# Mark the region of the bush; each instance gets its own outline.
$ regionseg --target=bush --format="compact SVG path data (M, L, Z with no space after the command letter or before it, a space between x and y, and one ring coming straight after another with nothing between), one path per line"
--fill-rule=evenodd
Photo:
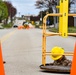
M68 29L68 33L76 33L76 27L69 27ZM49 31L54 32L59 32L59 30L55 28L49 28Z
M69 27L68 30L69 33L76 33L76 27Z
M11 28L13 25L14 24L10 22L9 24L3 25L1 25L5 28Z

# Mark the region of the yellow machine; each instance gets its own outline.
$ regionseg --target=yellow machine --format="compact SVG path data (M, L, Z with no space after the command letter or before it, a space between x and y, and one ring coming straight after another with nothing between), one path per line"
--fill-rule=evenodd
M60 5L56 7L59 8L59 12L61 13L58 13L54 14L56 13L52 14L47 14L43 19L43 29L42 42L42 65L44 65L45 67L46 61L46 56L49 55L50 56L51 55L55 55L53 53L49 52L46 51L46 37L49 36L60 35L58 36L67 37L69 35L76 35L76 33L68 33L68 16L76 16L76 14L68 14L68 6L69 0L60 0ZM49 32L50 33L46 32L46 21L48 17L49 16L59 16L59 33L51 33ZM70 56L74 54L71 52L66 52L62 55L65 55ZM55 54L58 55L60 54Z

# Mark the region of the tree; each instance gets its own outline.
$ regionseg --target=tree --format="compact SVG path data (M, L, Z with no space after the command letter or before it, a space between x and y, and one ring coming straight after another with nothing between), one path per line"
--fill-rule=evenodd
M43 18L47 13L48 10L43 10L45 11L40 11L38 16L41 18L40 23L41 24L43 20ZM50 18L49 16L47 20L49 21L50 20L49 24L46 25L51 25L55 22L53 22L53 17L51 16ZM51 13L51 10L48 12ZM41 20L42 20L42 21L41 22Z
M3 2L0 0L0 22L2 22L2 20L6 19L8 16L8 11L7 7L4 2Z
M42 14L42 18L43 17L48 13L53 13L54 12L53 9L55 6L56 4L57 6L57 0L37 0L35 5L37 9L43 9L44 8L45 9ZM49 24L49 25L53 24L53 17L48 17L47 20L48 21L52 20L51 21ZM41 14L40 12L39 15Z
M35 5L37 9L41 9L42 8L50 10L50 8L52 13L53 11L52 7L57 4L57 0L37 0Z
M11 20L12 23L12 18L16 15L17 11L15 7L10 3L12 2L7 2L9 1L5 2L7 1L3 2L6 4L8 11L8 18L9 16ZM8 19L7 17L6 23L8 20Z
M43 9L44 8L45 9L44 11L48 12L48 13L53 13L53 12L56 12L56 6L59 0L38 0L36 1L35 5L37 9ZM72 2L74 2L75 0L70 0L70 3L69 3L69 9L70 9L70 6ZM41 13L38 14L40 15ZM45 15L43 15L44 17ZM43 13L44 14L44 12ZM49 18L49 17L48 17ZM51 20L52 20L52 19ZM53 22L53 21L52 22Z
M42 9L43 7L46 11L46 9L51 9L51 12L54 10L52 9L56 10L56 9L52 8L56 6L59 0L37 0L35 4L35 5L37 9ZM70 9L70 5L75 2L76 2L76 0L70 0L69 7Z

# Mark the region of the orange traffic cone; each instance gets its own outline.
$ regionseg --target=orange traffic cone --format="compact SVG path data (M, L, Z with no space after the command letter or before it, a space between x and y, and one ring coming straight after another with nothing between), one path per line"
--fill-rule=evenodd
M2 52L1 41L0 42L0 75L5 75L3 62L2 56Z
M70 75L75 75L76 73L76 44L75 42L74 53L72 63L71 71Z

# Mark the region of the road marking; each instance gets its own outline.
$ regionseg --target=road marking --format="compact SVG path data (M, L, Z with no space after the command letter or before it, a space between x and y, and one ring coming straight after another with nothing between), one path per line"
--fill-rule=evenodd
M2 43L15 33L17 30L15 30L7 34L2 37L0 38L2 39L0 39Z

